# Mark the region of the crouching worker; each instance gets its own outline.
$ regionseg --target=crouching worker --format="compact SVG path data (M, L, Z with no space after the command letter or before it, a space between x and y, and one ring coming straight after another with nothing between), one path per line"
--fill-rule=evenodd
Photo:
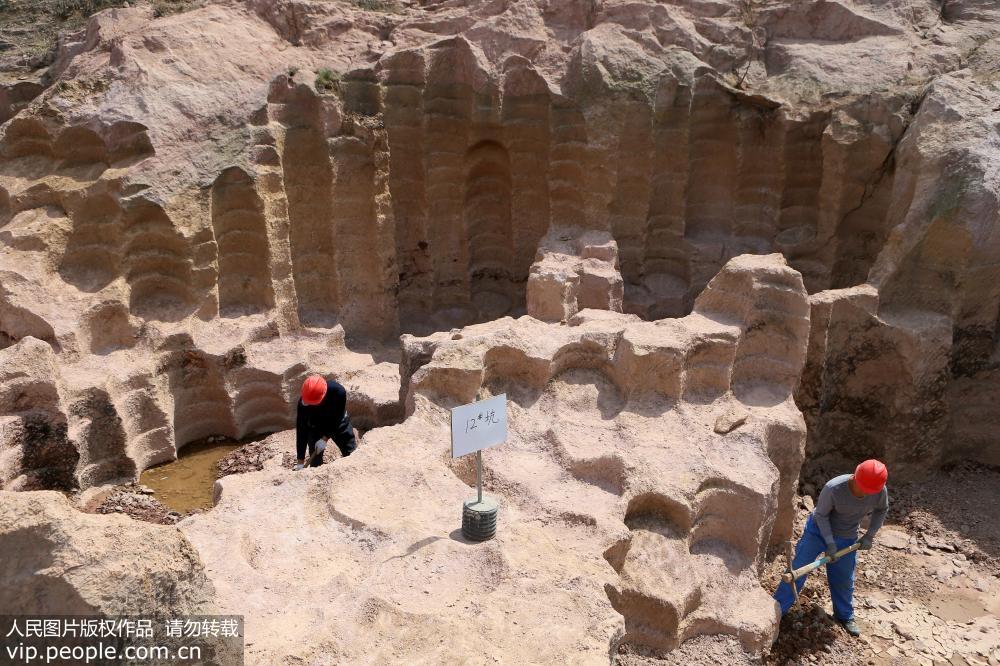
M323 464L323 456L328 439L332 439L345 457L351 454L357 447L351 423L346 410L346 389L336 381L329 381L318 375L309 375L303 384L297 407L296 434L296 463L295 470L301 470L306 463L307 453L310 467L315 467Z
M836 552L855 543L862 520L870 515L869 527L860 540L860 550L870 550L877 532L884 522L888 507L888 498L886 488L887 470L884 464L876 460L867 460L858 465L854 473L838 476L827 482L820 494L814 510L808 519L804 533L796 548L792 568L797 569L814 561L824 554L834 558ZM853 598L855 574L856 550L827 564L826 568L835 618L851 636L860 636L860 630L854 619ZM774 596L780 605L782 616L791 608L796 597L789 583L781 582ZM795 581L799 592L804 588L806 575Z

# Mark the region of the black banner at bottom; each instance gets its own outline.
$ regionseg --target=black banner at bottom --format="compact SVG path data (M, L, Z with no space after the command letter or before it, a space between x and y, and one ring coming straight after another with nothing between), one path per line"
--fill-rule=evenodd
M171 665L242 666L244 641L243 617L235 615L189 615L170 617L142 616L68 616L0 615L0 665L105 665L166 666Z

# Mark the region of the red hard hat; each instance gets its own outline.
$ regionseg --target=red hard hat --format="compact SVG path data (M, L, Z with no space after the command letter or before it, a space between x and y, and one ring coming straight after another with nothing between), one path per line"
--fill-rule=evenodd
M327 391L327 382L321 375L311 375L303 382L301 393L301 398L304 405L318 405L324 398Z
M859 464L856 468L854 475L855 484L864 494L875 494L881 492L886 483L888 474L886 466L880 461L873 459L869 459Z

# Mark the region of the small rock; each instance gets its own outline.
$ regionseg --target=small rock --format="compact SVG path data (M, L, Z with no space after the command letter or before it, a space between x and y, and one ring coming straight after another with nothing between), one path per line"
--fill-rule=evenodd
M909 548L909 539L906 534L896 530L882 530L878 535L877 542L885 547L896 550L903 550Z
M730 407L722 414L717 418L714 427L714 432L718 434L726 434L734 430L745 423L750 414L747 410L737 407Z
M894 634L893 636L892 630L885 626L880 625L873 632L875 636L888 640L894 639Z
M939 537L924 535L924 542L931 548L948 552L955 552L955 548L953 544Z
M947 565L943 565L939 567L935 570L934 576L939 580L943 582L948 580L956 574L952 566L949 564Z

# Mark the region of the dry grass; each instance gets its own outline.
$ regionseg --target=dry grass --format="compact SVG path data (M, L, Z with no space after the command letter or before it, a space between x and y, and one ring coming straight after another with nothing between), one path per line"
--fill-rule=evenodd
M395 13L399 11L399 5L393 0L352 0L352 4L359 8L367 11Z
M315 80L315 86L318 91L325 92L340 92L341 76L339 72L335 72L328 68L322 68L317 73Z
M102 10L121 7L127 4L136 5L136 1L120 0L0 0L0 71L18 71L38 69L51 63L59 33L75 32L84 28L89 17ZM150 0L156 17L170 15L196 7L201 3L196 0Z
M72 18L77 17L84 19L95 13L104 9L118 7L122 6L124 0L55 0L52 4L51 12L58 19L62 21L66 21Z

